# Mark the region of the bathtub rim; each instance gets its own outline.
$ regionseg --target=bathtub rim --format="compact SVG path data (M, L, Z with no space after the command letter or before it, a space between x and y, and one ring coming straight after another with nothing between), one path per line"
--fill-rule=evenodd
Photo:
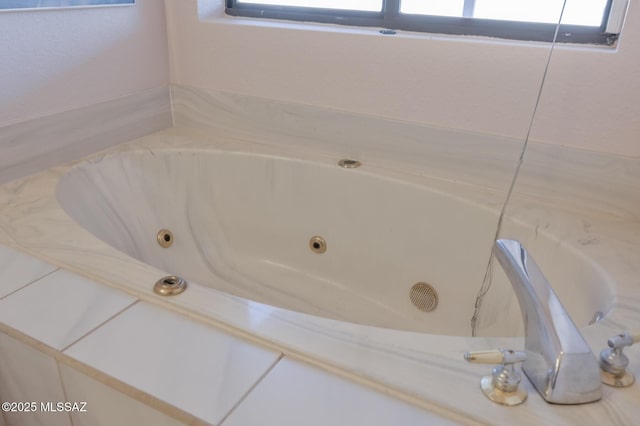
M324 157L308 153L304 156L287 155L269 150L257 150L255 145L242 146L244 144L228 143L234 149L225 149L215 146L204 147L184 146L178 147L172 146L155 149L150 148L144 149L137 145L118 150L113 150L83 159L69 165L59 177L55 190L56 201L73 220L72 207L61 201L61 194L66 180L75 178L73 174L78 173L82 178L95 164L102 165L123 155L144 157L148 155L169 157L173 155L196 157L202 155L222 156L234 160L238 157L250 157L262 160L292 163L311 166L318 171L328 170L335 173L338 169L336 156ZM450 198L472 210L476 209L493 216L497 219L499 212L486 205L465 198L463 194L445 192L441 189L427 186L431 181L416 177L414 180L408 180L408 176L401 171L390 171L371 164L358 169L344 172L352 173L377 180L409 187L416 190L434 194L439 197ZM613 281L602 268L574 247L566 244L544 229L540 230L536 229L536 233L545 246L557 245L563 247L562 251L579 260L595 274L604 288L597 292L603 296L602 306L591 308L590 313L601 312L606 317L612 309L615 296ZM246 298L250 302L307 315L313 315L301 311ZM508 218L505 220L513 226L534 229L519 218ZM400 331L412 331L406 329L371 325L360 322L353 322L353 324ZM450 334L413 331L422 334L446 336ZM587 319L581 317L578 327L586 327ZM172 275L181 272L174 270L166 270L164 276ZM114 247L118 251L135 259L142 261L136 257ZM513 337L499 334L491 334L490 337ZM97 238L104 241L89 229L84 228ZM450 336L469 337L464 334L453 334ZM487 255L491 252L490 245L487 245ZM230 296L244 298L231 292ZM324 319L337 319L320 315ZM588 289L593 289L593 284L589 284ZM155 267L159 270L164 271L161 267ZM469 336L472 331L469 325Z
M4 211L11 210L14 214L0 228L0 242L67 270L134 295L143 300L156 304L206 323L250 341L269 347L274 347L286 354L326 369L332 369L392 390L407 399L420 402L429 408L473 415L448 402L439 392L434 392L421 385L423 379L451 381L455 391L476 390L479 368L463 363L461 355L464 351L500 347L522 347L522 338L481 338L429 335L350 324L346 328L342 322L327 319L309 318L304 314L269 307L270 312L266 315L262 305L221 293L216 296L228 312L211 317L209 313L195 312L183 304L184 298L169 301L151 293L150 285L141 290L137 285L111 278L103 263L116 260L136 269L137 273L147 277L156 277L163 272L137 261L133 262L111 252L112 248L86 232L94 240L89 246L97 249L92 259L103 266L79 264L67 247L51 248L50 241L42 240L35 230L28 229L39 219L61 220L60 213L64 213L55 198L56 182L64 172L74 165L86 161L86 158L68 165L55 168L3 186L0 199L9 201ZM639 327L640 321L637 314L631 318L618 299L618 295L624 296L625 291L632 291L631 282L616 280L616 299L608 317L593 326L581 329L595 353L610 336L619 332L617 325L629 321ZM273 328L289 327L290 331L300 324L308 326L324 339L329 349L309 355L309 343L319 344L308 339L308 330L299 337L305 349L273 339ZM22 191L26 188L32 191L31 205L44 209L23 217L11 208L13 201L27 202ZM145 144L148 138L143 138L137 142L110 149L105 152L150 149ZM252 316L262 323L249 327L226 320L229 318L251 320ZM171 133L181 132L174 130L159 133L171 140ZM105 153L98 153L88 157L97 161ZM383 371L378 368L381 363L390 369ZM438 346L438 351L424 349ZM336 364L336 357L342 360Z

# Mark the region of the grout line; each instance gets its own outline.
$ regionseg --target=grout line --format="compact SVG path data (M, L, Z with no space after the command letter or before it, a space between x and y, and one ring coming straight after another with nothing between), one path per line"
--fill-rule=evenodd
M221 420L218 424L218 426L222 426L227 419L245 400L252 392L266 377L277 365L285 356L283 353L280 353L277 359L273 363L258 379L247 391Z
M63 380L59 362L57 359L53 358L54 362L55 362L56 368L58 375L59 381L62 391L64 399L64 402L69 402L69 400L65 386L64 380ZM71 414L71 411L67 412L67 414L68 414L71 426L74 426L74 423L73 418Z
M27 283L15 290L9 293L2 297L0 297L0 300L3 300L18 292L35 283L61 270L62 269L58 267L53 270Z
M123 395L182 423L185 425L200 426L210 426L209 423L201 421L191 414L181 409L155 397L127 383L113 377L104 372L67 355L56 349L27 335L20 331L0 322L0 333L32 348L45 356L49 357L83 375L90 379L94 380ZM10 425L9 421L4 424Z
M132 307L138 303L141 299L136 299L136 300L122 309L118 311L102 322L63 348L58 351L64 352L74 345L88 336L98 329L105 325L112 320Z

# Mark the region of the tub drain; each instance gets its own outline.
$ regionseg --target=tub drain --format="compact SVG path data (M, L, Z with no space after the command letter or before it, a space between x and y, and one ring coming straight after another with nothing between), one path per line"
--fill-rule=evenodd
M186 289L187 285L186 281L180 277L174 276L167 276L162 278L156 282L153 289L155 293L159 294L163 296L171 296L176 295L182 293Z
M432 312L437 308L438 302L438 294L434 287L427 283L423 282L419 282L412 286L409 296L411 301L415 307L424 312Z

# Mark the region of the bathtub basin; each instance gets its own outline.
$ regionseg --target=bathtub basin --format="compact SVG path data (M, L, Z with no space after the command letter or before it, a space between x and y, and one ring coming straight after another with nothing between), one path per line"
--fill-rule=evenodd
M142 149L119 152L80 163L63 174L57 186L57 200L71 218L105 243L133 258L191 282L258 303L330 319L378 327L451 336L470 336L476 296L484 277L495 232L497 212L454 195L385 172L365 164L356 170L339 167L338 158L309 160L270 154L209 148L185 149ZM613 298L604 273L589 260L551 236L540 236L531 249L577 325L586 327L596 313L607 314ZM522 322L517 300L498 266L494 270L491 294L484 298L477 332L481 335L521 336ZM172 239L170 248L158 244L158 232L169 229ZM313 249L316 239L326 246L324 251ZM511 233L518 227L526 229L526 224L511 223Z

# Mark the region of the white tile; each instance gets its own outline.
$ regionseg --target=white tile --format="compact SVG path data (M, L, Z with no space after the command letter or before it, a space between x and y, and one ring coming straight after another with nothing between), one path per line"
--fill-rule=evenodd
M139 303L67 350L67 354L110 375L181 409L207 422L217 424L277 360L280 354L255 346L166 310L144 303Z
M317 426L359 425L376 426L388 425L419 426L432 424L443 425L452 425L459 424L399 400L395 399L363 386L296 361L283 359L261 382L221 425L226 426L262 425L267 426L294 425Z
M30 256L16 251L7 247L0 245L0 298L5 296L55 270L57 268Z
M66 365L60 365L61 375L68 401L77 402L86 402L86 412L72 412L73 426L109 426L113 425L126 426L152 425L157 426L179 426L184 424L126 395L121 393L102 383L85 375Z
M31 347L0 332L0 399L4 402L36 402L37 412L5 412L4 414L7 425L14 426L72 426L68 413L60 412L41 412L40 407L40 402L64 402L65 398L55 360Z
M63 270L60 270L22 289L0 301L0 321L56 349L63 349L135 301L135 298L116 290L99 284Z

